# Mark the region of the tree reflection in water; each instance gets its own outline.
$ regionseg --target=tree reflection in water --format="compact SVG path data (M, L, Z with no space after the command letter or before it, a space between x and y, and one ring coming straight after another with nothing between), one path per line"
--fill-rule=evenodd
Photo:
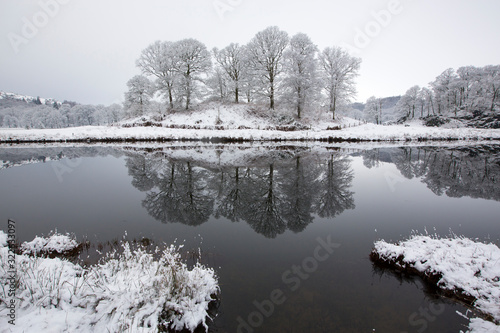
M350 190L353 179L353 174L350 156L362 156L365 167L369 168L380 167L382 162L394 164L402 175L408 179L419 178L434 194L455 197L465 196L500 201L500 145L496 144L449 147L396 147L371 149L349 152L332 147L314 148L297 147L227 146L212 146L208 148L167 146L160 148L123 148L86 146L82 147L14 148L0 149L0 169L12 168L17 166L49 160L63 165L63 172L69 172L66 160L83 157L110 156L120 157L126 155L126 165L132 178L132 185L147 194L143 204L151 216L164 223L181 223L189 225L199 225L209 220L211 216L218 218L223 217L234 222L246 221L255 231L269 237L274 237L286 231L301 232L318 216L324 218L333 218L345 210L354 208L353 194Z
M159 168L155 168L154 175L146 179L154 179L154 186L151 190L147 191L146 199L143 201L143 205L152 217L164 223L171 222L176 222L194 226L207 222L212 213L214 204L214 197L207 184L205 177L210 177L207 170L199 168L194 168L190 162L183 163L179 162L169 163L163 166L160 164L166 164L160 162Z
M378 166L380 162L394 163L403 176L409 179L418 178L436 195L441 195L445 194L450 197L466 197L479 198L500 201L500 147L496 145L481 145L477 146L453 147L406 147L368 150L362 153L365 166Z
M333 218L345 210L354 208L353 192L350 191L353 175L349 157L338 151L318 155L307 152L296 151L277 154L270 154L266 157L256 158L250 165L242 166L238 164L221 166L208 163L202 160L171 158L162 152L135 151L127 153L127 165L134 186L147 194L142 204L151 216L164 223L181 223L189 225L199 225L209 220L212 215L217 218L222 217L234 222L245 221L258 233L270 238L274 238L288 230L298 233L304 230L314 219L315 214L324 218Z

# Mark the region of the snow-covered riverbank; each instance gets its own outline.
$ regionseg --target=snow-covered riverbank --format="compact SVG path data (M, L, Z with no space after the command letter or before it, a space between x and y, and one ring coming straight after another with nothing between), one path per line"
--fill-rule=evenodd
M464 237L441 238L419 235L415 235L404 241L394 244L389 243L382 240L375 243L371 256L373 261L387 264L400 271L418 274L448 293L463 300L473 302L473 306L479 310L496 323L500 323L500 250L496 245L477 242ZM500 326L477 318L471 321L470 332L500 332Z
M311 114L299 120L282 110L270 114L269 110L247 105L221 105L213 102L199 107L195 110L174 112L166 115L148 115L123 121L110 126L91 126L56 129L34 129L6 128L0 129L0 143L35 142L79 142L160 141L193 140L213 142L248 141L325 141L333 142L352 141L384 141L402 142L430 140L500 140L500 129L479 129L448 125L441 127L426 127L422 120L415 120L399 125L378 125L339 115L334 121L329 114L322 112Z
M349 127L338 130L327 130L317 129L294 131L265 130L261 129L229 129L223 130L209 129L190 129L155 127L92 126L58 129L0 129L0 143L33 142L50 142L121 141L131 140L144 141L200 140L216 142L221 141L289 141L312 140L347 141L400 141L437 140L500 140L500 130L496 129L451 128L427 127L415 122L409 126L399 125L386 126L371 124L365 124L354 127Z
M109 253L101 264L86 268L63 259L35 257L27 254L46 249L60 253L69 250L68 246L76 246L76 242L67 236L57 235L45 239L38 237L32 242L23 244L24 253L15 255L15 262L9 261L14 255L7 245L7 235L0 230L0 278L3 287L0 291L0 326L3 332L157 332L159 326L176 330L186 329L193 332L200 324L206 328L208 304L213 300L212 295L217 293L219 288L214 271L198 264L190 269L181 261L178 247L170 246L156 253L151 253L141 248L134 248L129 243L123 242L123 253Z

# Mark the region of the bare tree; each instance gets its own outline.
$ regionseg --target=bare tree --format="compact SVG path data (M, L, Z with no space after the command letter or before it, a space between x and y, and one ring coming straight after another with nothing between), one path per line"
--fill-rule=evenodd
M500 65L490 65L483 68L484 76L483 74L484 80L485 89L490 98L490 102L491 102L489 107L490 111L494 111L495 107L499 103L500 99Z
M205 45L199 41L194 39L185 39L175 43L174 48L177 61L176 60L175 68L182 78L182 89L185 99L185 109L188 110L191 102L193 92L195 92L195 87L196 81L200 81L200 75L208 72L212 66L211 57Z
M380 98L376 98L374 95L367 100L364 110L364 111L369 117L370 118L374 119L375 123L377 124L381 124L382 122L382 110L383 100Z
M285 51L286 77L285 81L287 86L293 91L293 98L298 118L301 118L301 114L306 100L311 94L311 90L315 87L316 81L316 54L318 50L309 37L306 34L300 33L291 38L289 48Z
M449 68L439 75L434 81L430 83L431 87L432 87L436 97L436 101L438 109L438 113L441 114L447 113L449 110L454 109L457 103L456 102L457 93L455 89L456 80L457 76L453 68Z
M246 50L244 46L240 46L239 44L231 43L230 45L221 50L214 49L213 53L215 58L217 62L222 68L231 80L232 82L232 88L234 93L235 103L239 103L239 98L241 86L247 70L247 66L245 60L246 56L245 54Z
M229 93L230 78L228 77L226 73L220 65L216 65L212 70L209 75L205 83L212 92L212 95L218 97L218 100L222 101L226 100Z
M428 117L431 113L431 109L432 110L432 114L435 114L434 103L435 98L432 90L426 87L423 87L420 92L420 94L422 101L423 105L422 110L422 116L423 114L423 110L426 109L427 111L427 115Z
M174 87L177 75L176 66L177 59L174 50L173 44L175 43L164 41L165 42L157 41L152 44L142 51L140 58L136 61L136 65L142 70L143 74L157 78L157 85L159 90L164 91L167 95L170 109L174 109Z
M125 106L128 111L134 116L143 115L146 109L150 102L151 98L154 93L154 87L152 83L149 79L144 76L140 75L136 75L131 79L127 82L128 90L125 94Z
M328 47L322 51L319 56L322 71L323 81L323 87L327 92L330 104L329 109L335 120L335 112L340 101L349 101L356 93L354 78L357 77L361 62L361 59L349 55L348 52L338 47Z
M481 70L473 66L465 66L461 67L457 70L457 74L455 86L458 91L458 108L463 109L467 112L475 109L479 101L476 97L481 90L481 86L480 81Z
M288 34L275 26L271 26L256 34L256 36L252 39L248 45L249 59L252 70L257 77L261 78L265 87L270 103L270 109L275 109L275 95L277 84L277 79L283 70L283 53L288 44L289 40Z
M406 91L405 95L403 95L396 106L399 112L407 119L413 119L415 116L415 112L419 106L423 104L421 97L421 89L418 85L412 87Z

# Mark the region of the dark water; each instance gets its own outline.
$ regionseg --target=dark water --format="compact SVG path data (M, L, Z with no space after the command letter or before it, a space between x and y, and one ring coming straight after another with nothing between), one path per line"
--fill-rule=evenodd
M404 279L374 266L368 258L374 241L381 239L397 241L408 237L413 230L447 236L450 232L499 244L500 232L500 146L444 147L403 147L358 149L354 146L347 150L328 146L301 147L225 146L196 146L36 148L0 148L0 157L4 167L0 171L0 220L5 231L9 217L17 221L17 237L21 242L56 229L60 232L71 232L81 239L85 236L93 242L104 242L122 238L126 234L129 239L146 237L156 242L185 243L185 249L201 248L204 263L216 269L222 290L216 316L209 328L214 332L458 332L468 323L455 312L466 313L466 307L438 296L418 279Z

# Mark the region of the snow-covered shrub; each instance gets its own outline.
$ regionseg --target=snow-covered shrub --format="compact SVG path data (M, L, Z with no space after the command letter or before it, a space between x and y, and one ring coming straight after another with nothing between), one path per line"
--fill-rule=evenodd
M24 242L21 246L21 252L24 254L31 254L35 255L44 254L61 254L70 252L76 250L80 245L74 238L74 237L68 234L62 234L55 232L47 237L35 237L32 241L28 242Z
M171 246L151 252L140 246L133 248L126 242L122 243L123 252L114 251L106 256L101 264L85 268L66 260L35 257L23 254L16 256L16 326L7 323L8 303L12 298L8 293L8 249L2 241L5 234L0 230L0 280L2 284L0 290L0 327L9 327L15 332L49 331L56 332L157 332L161 327L176 330L186 329L192 331L201 325L208 329L206 322L208 306L219 289L217 279L214 271L199 264L190 269L180 260L179 247Z

